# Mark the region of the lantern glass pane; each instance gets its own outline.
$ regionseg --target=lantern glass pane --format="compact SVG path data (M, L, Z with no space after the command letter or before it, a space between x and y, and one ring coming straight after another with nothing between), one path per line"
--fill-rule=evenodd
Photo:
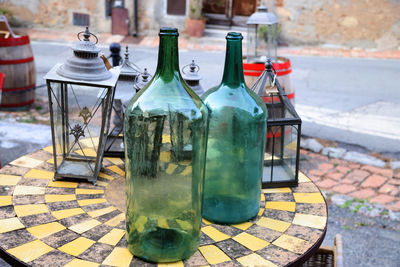
M105 103L110 103L110 94L108 94L108 88L65 83L50 82L52 102L54 131L56 152L56 161L57 173L62 176L80 177L83 176L94 176L96 172L95 168L101 134L102 130L103 116L106 116ZM106 126L103 131L108 131Z
M256 46L257 48L257 26L259 25L249 24L248 27L248 33L247 42L248 40L247 47L247 61L250 63L255 63L256 59L259 56L255 53L257 52Z
M284 125L280 126L276 126L268 127L267 140L264 161L263 182L290 182L295 180L296 176L296 165L298 130L296 125Z

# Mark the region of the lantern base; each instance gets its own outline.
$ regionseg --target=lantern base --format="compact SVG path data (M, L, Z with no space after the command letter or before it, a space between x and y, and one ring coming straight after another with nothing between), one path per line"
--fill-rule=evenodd
M108 135L107 138L105 147L104 156L109 157L115 157L124 158L125 156L124 149L124 145L123 136L121 135L116 136L112 135Z
M97 174L95 170L95 162L80 162L76 160L66 159L64 159L64 160L57 169L54 176L54 180L58 180L66 178L68 178L86 180L93 183L96 183L97 178Z
M298 186L298 181L297 177L294 177L295 173L293 171L293 177L288 177L288 172L287 167L286 167L282 165L275 165L273 166L272 181L271 180L271 166L264 166L263 169L262 187L263 189L267 188L288 187L293 187Z

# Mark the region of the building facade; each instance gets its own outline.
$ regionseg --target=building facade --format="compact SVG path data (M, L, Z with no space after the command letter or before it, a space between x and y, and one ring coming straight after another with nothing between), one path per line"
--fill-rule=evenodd
M290 44L333 44L348 47L383 49L400 49L400 1L396 0L271 0L265 1L270 10L278 15L280 22L280 38ZM106 32L125 35L132 34L142 36L156 33L162 25L176 27L182 32L185 28L185 21L191 8L190 0L65 0L0 0L0 7L12 11L17 19L36 26L60 28L80 26L89 23L94 32ZM229 30L231 26L244 26L249 15L255 11L261 0L203 0L203 13L207 20L207 27L216 27Z

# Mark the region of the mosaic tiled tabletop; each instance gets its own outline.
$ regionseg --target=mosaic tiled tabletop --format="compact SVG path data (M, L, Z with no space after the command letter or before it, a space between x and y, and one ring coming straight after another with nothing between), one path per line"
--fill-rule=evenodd
M126 248L125 229L125 216L123 210L112 202L113 193L109 194L113 183L124 183L124 162L118 158L104 158L103 167L96 186L85 182L76 182L52 181L53 171L52 148L48 147L31 154L21 157L0 169L0 246L3 257L15 260L23 264L37 266L141 266L151 265L133 256ZM326 230L327 212L325 201L319 190L304 174L299 173L299 187L292 188L265 189L262 194L258 216L248 222L227 226L213 224L203 219L200 247L197 252L187 260L174 263L157 265L184 266L285 266L294 263L316 247L322 240Z

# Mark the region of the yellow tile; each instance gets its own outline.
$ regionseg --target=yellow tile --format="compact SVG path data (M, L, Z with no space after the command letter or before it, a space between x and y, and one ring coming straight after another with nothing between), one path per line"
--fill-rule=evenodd
M125 220L125 215L126 214L122 213L120 214L106 222L105 223L106 225L114 227L120 224L121 222L121 221Z
M25 228L25 227L16 216L12 218L2 219L0 221L0 233L3 233L13 231L19 229Z
M294 198L297 203L325 203L324 199L321 193L317 192L315 193L293 193Z
M123 177L125 177L125 172L117 166L115 165L113 165L106 168L108 169Z
M69 229L79 234L81 234L101 224L102 223L94 219L92 219L87 221L68 227L70 228Z
M53 157L51 158L46 161L47 163L54 164L54 158Z
M5 206L12 205L12 196L0 196L0 206Z
M184 265L182 261L177 261L179 262L165 263L160 263L156 266L159 267L184 267Z
M270 243L259 238L251 235L247 233L244 232L232 238L234 240L248 248L253 251L256 251L265 247L269 245Z
M110 181L114 180L114 177L111 176L101 172L100 171L98 177L104 178L110 180Z
M7 253L12 254L12 255L26 263L27 263L38 258L43 255L55 249L51 247L39 240L35 240L30 242L29 242L17 247L7 250Z
M38 214L45 213L49 212L48 207L44 204L30 204L28 205L18 205L14 206L14 209L18 217L20 217Z
M7 186L12 186L17 185L19 181L21 178L21 176L10 175L4 174L0 174L0 185Z
M162 143L171 143L171 140L170 135L163 134L162 137Z
M260 208L259 212L258 212L257 216L262 216L264 212L265 209L264 208Z
M298 175L298 182L301 183L311 182L311 180L305 175L301 172L299 172Z
M100 265L97 263L92 262L84 260L83 260L76 258L74 259L65 265L63 266L66 267L97 267Z
M280 247L293 252L298 253L303 253L308 247L308 242L302 239L296 237L283 234L273 242L273 244Z
M127 248L117 247L116 246L113 250L102 263L104 265L116 266L123 267L128 267L133 257L133 256L129 251Z
M45 201L48 203L52 202L56 202L69 201L76 200L76 195L71 194L69 195L45 195Z
M26 156L23 156L9 163L11 165L17 166L19 167L34 168L43 163L44 161L31 158Z
M106 157L104 158L108 160L111 162L116 165L119 165L124 164L124 160L123 162L120 158Z
M80 237L58 248L60 250L68 254L75 256L77 256L85 251L95 243L95 241L82 237Z
M320 229L324 229L326 225L327 221L327 217L323 216L319 216L315 215L304 214L296 213L294 218L292 222L292 224L296 224L298 225L310 227Z
M179 166L173 163L169 163L168 166L167 170L166 168L166 172L167 174L171 174L175 171L174 170Z
M275 188L263 189L262 192L265 193L290 193L292 192L290 188L288 187L284 187L286 188Z
M260 197L260 201L265 201L265 197L264 193L261 193Z
M104 187L108 186L108 183L106 182L101 181L97 180L97 185L99 186L103 186Z
M269 218L263 217L256 223L256 224L267 228L281 232L285 232L290 226L291 224L286 222Z
M254 224L250 222L243 222L245 223L235 224L231 225L237 228L245 231L246 230Z
M107 201L107 200L103 198L98 198L100 199L87 199L79 200L77 201L80 206L85 206L94 204L103 203Z
M80 208L74 208L70 209L60 210L54 211L53 210L52 215L59 220L69 217L84 213L84 211Z
M244 266L257 266L274 267L278 267L278 265L276 265L273 263L261 257L260 255L254 253L252 254L238 258L237 259L238 262Z
M188 175L192 174L192 167L191 166L187 166L181 173L181 175L185 176Z
M203 232L215 241L218 242L229 238L231 237L221 232L215 228L211 226L207 226L201 229L202 231Z
M113 229L108 233L101 238L98 242L108 244L114 246L119 242L124 235L125 234L125 230L114 228L116 229Z
M52 187L69 188L77 188L78 184L79 183L74 182L60 181L50 181L48 185L48 187Z
M61 224L57 222L51 222L53 223L48 223L28 228L27 229L31 234L40 239L53 234L55 233L63 230L67 228Z
M161 151L160 154L160 161L165 162L170 162L171 158L171 152L163 151Z
M295 202L277 201L269 201L265 203L265 208L270 209L281 210L285 211L289 211L294 212L296 208L296 204Z
M206 245L208 246L203 246L199 247L199 249L202 254L209 264L217 264L231 260L224 252L217 247L213 245Z
M49 146L42 149L43 150L47 152L52 153L53 153L53 146Z
M76 194L104 194L104 190L102 189L87 189L77 188L76 190Z
M116 210L116 208L112 206L105 208L92 211L88 212L87 212L89 216L94 217L98 217L111 212L115 210Z
M45 188L43 187L31 186L17 185L14 190L13 195L36 195L45 194Z
M158 227L168 229L169 227L168 223L167 222L166 218L162 217L160 217L157 219L157 223Z
M202 217L202 222L207 225L211 224L213 223L209 221L203 218Z
M97 155L96 151L90 148L85 148L82 150L76 150L75 153L76 153L83 156L88 157L97 157Z
M31 170L23 176L26 178L30 178L47 179L53 179L54 177L54 172L47 171L45 170L31 169Z
M94 139L88 138L80 140L80 143L84 144L84 146L92 148L94 147L98 147L99 142L99 138L97 137L92 138Z

